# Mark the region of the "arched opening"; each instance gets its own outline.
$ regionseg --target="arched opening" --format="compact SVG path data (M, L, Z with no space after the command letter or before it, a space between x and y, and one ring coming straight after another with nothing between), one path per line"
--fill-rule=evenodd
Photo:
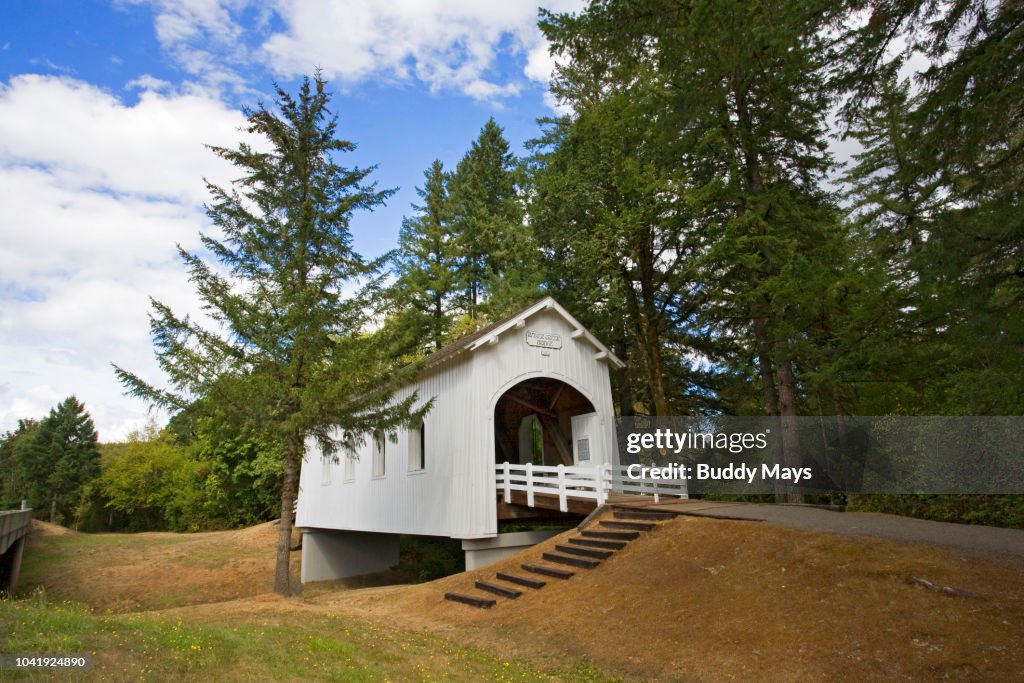
M545 465L574 464L573 417L596 412L593 404L580 392L569 384L553 378L539 377L522 381L505 391L496 403L494 418L495 463L503 463Z

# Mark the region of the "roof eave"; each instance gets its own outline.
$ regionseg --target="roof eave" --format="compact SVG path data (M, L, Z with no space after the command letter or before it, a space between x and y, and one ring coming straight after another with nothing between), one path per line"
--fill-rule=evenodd
M470 351L474 351L482 346L495 344L502 334L512 329L520 329L524 327L527 319L540 312L550 310L555 310L574 327L572 338L583 337L598 351L595 355L596 360L603 361L616 368L621 369L625 367L625 363L595 337L552 297L548 296L523 311L481 338L476 340L466 348Z

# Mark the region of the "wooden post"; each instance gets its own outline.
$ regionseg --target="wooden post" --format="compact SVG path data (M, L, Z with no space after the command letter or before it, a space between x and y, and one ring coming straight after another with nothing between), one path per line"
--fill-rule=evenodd
M605 499L604 480L603 473L604 475L604 465L600 465L596 468L595 475L596 500L599 507L604 504Z
M527 503L529 507L534 507L534 490L533 467L533 463L527 463L526 466L527 490Z
M503 487L504 501L507 505L511 503L510 474L509 469L509 462L506 460L503 464L503 478L504 476Z
M565 467L562 463L557 466L558 478L558 487L560 511L563 512L568 512L567 503L567 498L565 474Z
M657 504L659 503L659 497L658 484L657 480L653 480L654 498L654 503Z

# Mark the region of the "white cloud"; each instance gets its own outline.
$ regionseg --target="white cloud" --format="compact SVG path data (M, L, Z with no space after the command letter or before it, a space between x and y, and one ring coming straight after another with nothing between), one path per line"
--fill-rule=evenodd
M513 79L503 83L497 77L488 75L502 50L525 57L524 77L546 83L545 63L540 54L547 48L537 27L537 3L532 0L494 3L471 0L414 0L387 2L353 0L332 3L282 2L278 8L287 30L272 35L261 47L273 69L289 77L304 73L318 64L327 75L351 84L375 77L406 79L411 73L434 90L456 89L475 99L492 100L517 94L522 86ZM557 2L552 10L575 10L583 5L579 2Z
M94 86L67 78L30 75L16 77L0 87L0 376L6 384L0 395L0 430L12 429L19 418L43 416L54 403L73 393L88 405L103 439L121 438L146 420L146 408L138 400L125 398L108 363L113 361L155 381L160 380L148 334L149 296L157 297L179 312L198 312L198 305L173 245L196 246L198 231L209 225L200 205L207 198L203 178L225 185L233 174L231 168L202 146L206 143L233 146L241 137L242 116L209 95L145 89L132 106Z
M414 78L434 91L455 90L478 100L495 101L518 94L527 81L547 83L553 64L537 26L537 0L482 2L478 0L340 0L321 2L278 0L272 5L241 0L132 0L153 6L158 37L163 47L191 74L210 84L240 87L242 73L255 62L261 62L279 76L288 78L306 74L319 66L327 77L349 87L372 79L402 81ZM497 63L502 52L523 62L520 74L501 74ZM586 4L580 0L554 0L544 5L554 11L578 11ZM271 16L281 28L270 32ZM260 12L253 21L251 13Z

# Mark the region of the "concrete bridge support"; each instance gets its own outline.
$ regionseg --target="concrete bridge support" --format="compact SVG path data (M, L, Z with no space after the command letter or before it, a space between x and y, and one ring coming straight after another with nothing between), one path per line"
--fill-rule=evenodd
M334 530L313 528L302 528L301 583L332 580L385 571L397 565L399 560L399 535L393 534Z
M500 534L494 537L482 539L463 540L462 545L465 555L465 565L467 570L482 568L499 561L544 541L562 532L562 528L554 530L517 532Z

